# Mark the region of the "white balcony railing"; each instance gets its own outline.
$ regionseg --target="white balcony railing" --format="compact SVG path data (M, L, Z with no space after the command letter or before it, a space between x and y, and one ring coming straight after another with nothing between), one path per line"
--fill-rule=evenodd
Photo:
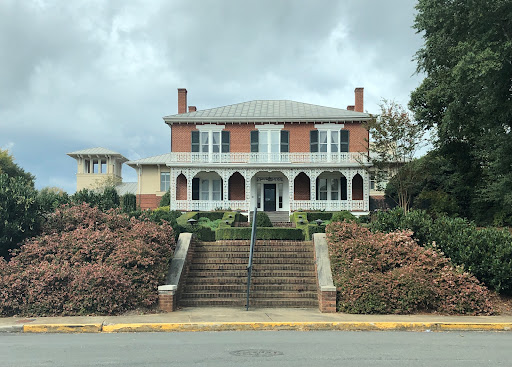
M180 152L171 153L171 161L174 163L240 163L244 164L251 163L295 163L299 164L310 163L368 163L367 153L362 152L340 153L246 153L241 152L223 153L202 153Z

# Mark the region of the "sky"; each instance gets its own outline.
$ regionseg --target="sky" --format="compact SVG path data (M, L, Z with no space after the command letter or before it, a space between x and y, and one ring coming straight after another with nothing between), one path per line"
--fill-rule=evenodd
M151 0L59 0L0 0L0 148L9 150L18 165L36 176L36 187L56 186L72 194L76 189L76 162L65 153L87 148L102 147L119 152L129 159L137 159L170 152L170 130L161 117L177 113L177 88L188 89L188 104L204 109L259 99L284 99L339 108L354 104L354 87L364 87L365 111L377 114L382 98L407 105L411 91L419 85L423 77L417 74L414 55L423 43L422 37L412 29L415 13L413 0ZM136 181L135 170L124 165L123 180Z

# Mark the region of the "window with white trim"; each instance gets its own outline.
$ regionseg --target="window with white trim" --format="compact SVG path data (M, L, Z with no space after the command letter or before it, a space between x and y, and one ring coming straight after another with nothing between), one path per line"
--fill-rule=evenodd
M230 132L225 130L223 125L199 125L196 130L191 131L191 151L198 153L228 153L230 150Z
M160 191L165 192L169 190L170 188L170 172L161 172L160 175Z
M220 179L201 179L200 186L200 200L207 200L218 201L222 200L222 184Z

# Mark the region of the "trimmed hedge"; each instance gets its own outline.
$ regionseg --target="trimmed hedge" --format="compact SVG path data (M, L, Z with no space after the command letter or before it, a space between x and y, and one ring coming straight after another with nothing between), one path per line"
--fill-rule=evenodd
M266 212L257 212L256 217L256 223L257 227L271 227L273 226Z
M312 222L318 219L320 219L324 221L331 220L334 212L307 212L307 218L309 222Z
M301 229L295 228L283 228L263 227L257 228L257 234L256 232L257 239L266 240L304 240L304 235ZM219 228L216 232L216 240L250 240L252 228L248 227L238 227L234 228Z
M222 219L225 213L224 211L215 211L211 212L196 212L196 214L194 217L194 219L198 220L200 218L207 218L212 221L219 220L217 219Z

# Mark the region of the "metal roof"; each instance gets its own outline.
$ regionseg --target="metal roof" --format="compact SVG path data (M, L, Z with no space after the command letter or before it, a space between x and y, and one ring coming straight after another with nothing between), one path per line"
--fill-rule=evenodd
M125 163L128 165L134 167L138 165L145 164L167 164L172 163L171 156L170 152L166 154L160 155L129 161Z
M114 155L124 157L120 153L104 148L100 147L96 147L94 148L90 148L76 151L69 153L67 153L68 156L89 155Z
M134 194L138 193L137 192L138 185L137 182L123 182L123 183L116 185L115 188L119 196L124 195L128 193Z
M281 122L308 121L312 122L317 121L356 121L367 120L371 118L370 114L335 108L322 106L287 100L256 100L247 102L209 109L186 113L167 116L163 118L165 122L169 124L178 123L211 122Z

